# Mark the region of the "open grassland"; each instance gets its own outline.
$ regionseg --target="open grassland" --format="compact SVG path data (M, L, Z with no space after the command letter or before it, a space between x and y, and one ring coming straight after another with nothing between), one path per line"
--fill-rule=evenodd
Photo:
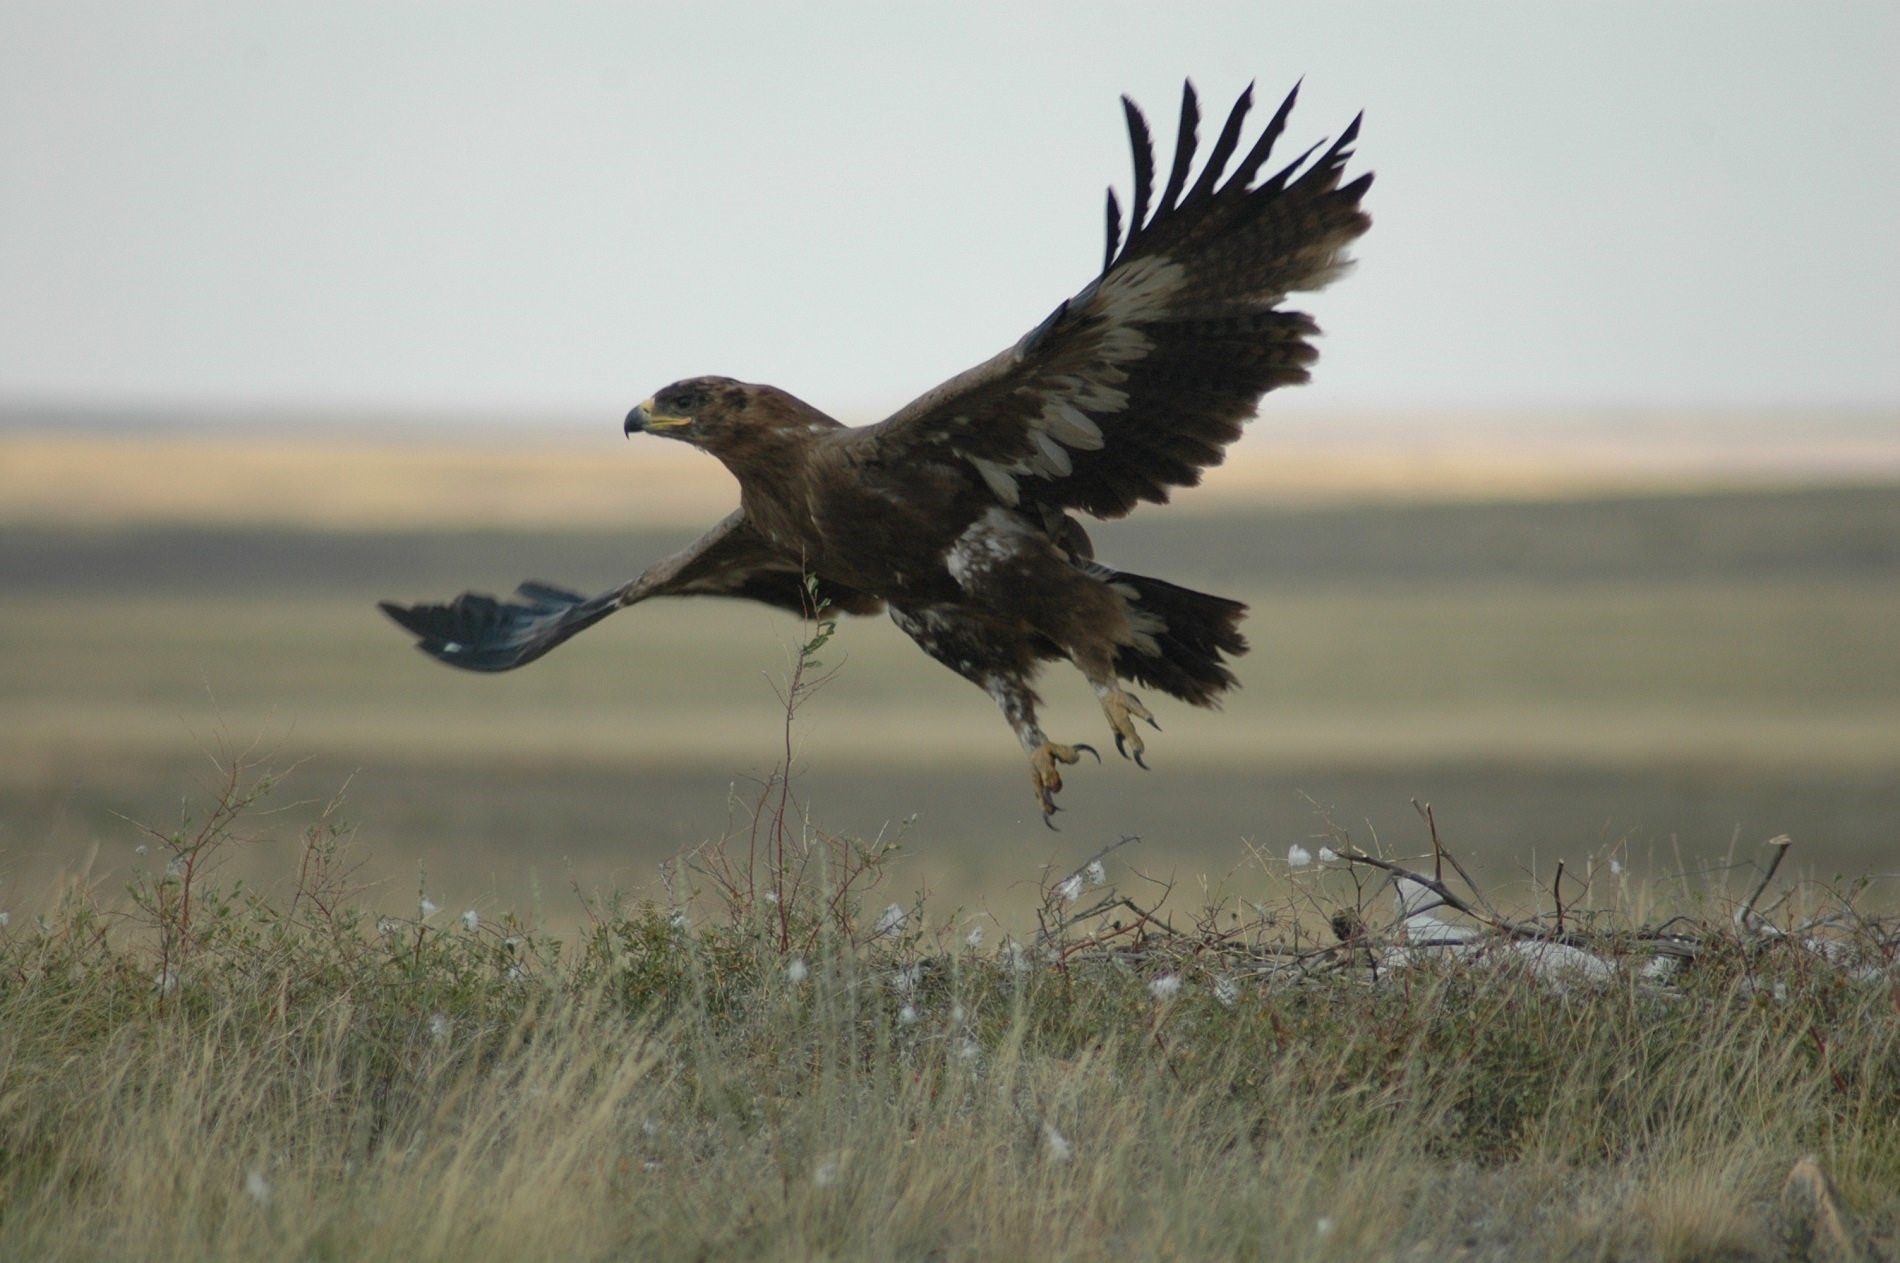
M793 737L805 797L832 829L867 837L902 831L911 858L897 877L964 901L1000 897L998 856L1050 857L1134 832L1158 875L1226 871L1243 839L1274 850L1317 831L1323 810L1364 837L1417 838L1411 798L1431 800L1475 865L1536 889L1555 864L1624 848L1685 868L1724 863L1734 846L1789 832L1821 873L1891 872L1900 849L1900 490L1866 487L1524 503L1323 506L1200 516L1173 512L1098 531L1104 557L1251 601L1242 689L1218 716L1160 702L1149 774L1115 761L1071 776L1061 836L1040 828L1014 744L982 695L925 659L884 620L847 621L825 655L838 675L803 711ZM467 585L501 591L527 576L605 587L688 537L688 531L326 531L234 526L41 526L0 531L0 827L2 907L96 851L96 872L123 873L143 822L171 820L209 754L257 745L296 770L292 795L326 800L344 784L382 876L402 890L420 864L466 899L519 907L530 890L556 924L579 915L566 887L641 887L671 854L729 832L743 832L784 747L776 691L801 633L794 619L735 602L661 602L621 616L522 673L476 678L425 662L370 608L377 597L445 596ZM1077 679L1050 673L1048 729L1068 739L1099 739L1101 720ZM268 870L291 842L264 828L257 861Z
M520 501L482 529L444 529L455 474L417 520L364 522L381 491L327 519L282 488L286 513L16 513L0 539L0 1258L847 1258L1701 1259L1890 1258L1900 1213L1900 985L1892 876L1900 846L1900 488L1888 486L1431 504L1357 503L1153 517L1097 532L1103 557L1253 602L1243 690L1220 716L1162 704L1148 774L1125 764L1075 769L1059 835L1042 830L1016 752L988 702L879 622L847 623L819 655L835 674L787 717L781 699L807 629L743 604L664 602L620 617L521 674L473 678L421 660L371 604L546 578L589 589L618 581L691 534L678 526L519 530L542 506ZM1456 903L1399 905L1383 864L1431 845ZM1048 678L1052 733L1099 740L1100 719L1077 680ZM246 762L286 771L254 802ZM1765 853L1790 857L1758 886Z
M1894 927L1825 890L1778 883L1734 901L1721 881L1646 882L1630 873L1480 951L1427 945L1461 926L1395 903L1378 870L1336 860L1164 901L1113 852L1064 880L1028 873L1018 901L1040 931L1006 939L991 920L924 902L885 906L878 850L793 831L756 851L730 846L675 870L674 903L603 900L565 943L503 918L422 902L380 919L350 886L351 855L313 813L275 900L232 885L219 864L249 793L240 772L193 826L157 839L126 899L77 889L44 914L0 928L0 1255L54 1259L1156 1258L1686 1260L1877 1259L1900 1218L1900 1053Z

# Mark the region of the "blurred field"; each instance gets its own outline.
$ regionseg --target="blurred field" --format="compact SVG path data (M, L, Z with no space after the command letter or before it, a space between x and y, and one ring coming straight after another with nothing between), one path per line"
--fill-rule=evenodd
M106 419L7 406L0 400L0 525L261 524L338 529L512 527L567 529L669 525L722 513L736 491L719 464L676 444L624 444L614 421L545 425L538 431L460 418L425 425L413 417L381 423L350 415L227 417L220 426L164 414L126 414ZM1299 502L1498 500L1790 485L1900 479L1900 422L1878 413L1838 409L1791 415L1612 413L1525 417L1481 411L1434 415L1276 414L1271 425L1255 426L1190 496L1198 513Z
M993 898L1054 861L1130 832L1145 838L1137 859L1161 877L1218 872L1334 823L1405 848L1424 838L1409 800L1432 800L1444 827L1495 877L1530 876L1625 845L1679 867L1721 863L1733 846L1794 833L1802 862L1841 873L1895 869L1900 815L1900 490L1891 484L1774 487L1764 471L1657 491L1680 461L1654 426L1624 460L1406 450L1401 432L1369 454L1309 429L1242 455L1184 506L1095 529L1106 559L1253 602L1241 693L1218 715L1161 700L1149 774L1119 761L1076 769L1058 835L1037 821L1015 745L986 698L926 660L882 619L848 624L825 658L840 671L797 722L799 790L822 828L865 835L902 829L912 855L896 876L956 898ZM688 451L488 434L451 444L153 430L0 433L0 905L97 849L95 873L119 874L142 836L131 822L174 823L220 751L296 765L282 800L324 801L345 785L376 875L409 899L417 863L449 895L572 916L566 885L645 885L660 859L746 824L784 744L775 686L800 635L792 618L733 602L662 602L620 617L523 673L483 679L428 664L372 608L373 600L506 590L528 576L599 590L683 542L731 500L725 473ZM1101 743L1100 716L1072 671L1045 675L1051 734ZM267 871L315 807L292 807L257 845ZM1813 478L1861 448L1835 442L1801 465Z
M1403 503L1376 498L1206 512L1171 509L1096 531L1105 558L1252 602L1242 693L1219 715L1163 700L1148 774L1113 759L1072 776L1059 836L1036 820L1018 752L987 698L922 657L884 620L847 623L826 659L841 670L797 723L799 789L821 827L866 835L903 828L911 855L897 879L975 901L1034 878L1037 866L1137 832L1136 864L1183 879L1243 862L1246 839L1273 853L1333 822L1408 850L1423 840L1410 798L1429 799L1465 854L1506 881L1610 851L1693 869L1785 831L1801 844L1797 862L1849 874L1900 869L1900 487L1875 485ZM530 575L590 589L620 581L692 532L636 522L574 530L367 524L355 509L347 530L229 515L15 515L0 539L0 903L98 847L96 871L121 872L140 838L129 821L174 822L210 752L251 747L295 769L283 801L324 800L343 785L374 875L411 900L417 863L448 898L574 915L566 884L645 886L663 858L745 824L783 739L774 687L800 634L793 619L733 602L662 603L619 617L524 672L474 678L422 660L371 602L507 588ZM1052 735L1103 743L1100 716L1073 672L1045 676ZM290 809L258 847L274 872L310 809ZM437 488L441 505L489 493L481 479ZM339 462L316 473L347 504L354 485Z

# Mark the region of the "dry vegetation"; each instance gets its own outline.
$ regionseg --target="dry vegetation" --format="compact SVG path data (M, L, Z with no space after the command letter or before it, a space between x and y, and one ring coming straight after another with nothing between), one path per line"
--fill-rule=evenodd
M660 899L592 902L588 928L565 944L515 922L435 907L424 890L406 918L365 912L332 810L310 824L290 895L270 901L220 877L219 864L271 783L232 761L209 813L187 830L152 833L147 862L122 902L76 886L45 917L0 929L0 1253L12 1258L658 1258L1842 1258L1900 1215L1900 934L1849 892L1758 879L1736 898L1686 881L1641 883L1612 863L1558 881L1544 909L1501 915L1440 845L1416 863L1368 853L1339 830L1320 854L1269 858L1244 899L1214 889L1171 897L1126 868L1117 846L1040 879L1035 932L1007 938L991 917L895 901L879 885L888 851L814 830L784 780L763 789L752 829L681 860Z

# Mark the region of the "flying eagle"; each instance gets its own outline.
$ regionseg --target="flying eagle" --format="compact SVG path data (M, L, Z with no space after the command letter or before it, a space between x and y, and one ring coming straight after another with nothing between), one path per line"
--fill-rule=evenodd
M714 595L747 598L800 613L889 614L924 651L992 696L1026 752L1035 795L1046 823L1062 785L1061 770L1093 747L1053 743L1038 725L1033 680L1044 661L1068 659L1089 681L1122 754L1145 766L1136 720L1159 724L1121 681L1135 681L1197 706L1212 706L1236 681L1225 659L1245 652L1243 604L1100 563L1076 512L1109 520L1199 481L1201 470L1219 463L1266 391L1307 381L1318 327L1307 315L1281 307L1289 293L1321 289L1348 267L1348 245L1371 225L1360 205L1372 175L1341 184L1360 118L1309 164L1317 144L1276 174L1255 182L1295 103L1297 85L1227 177L1251 103L1251 87L1240 96L1191 185L1199 110L1192 84L1186 84L1172 165L1157 197L1150 129L1134 102L1122 98L1135 167L1127 235L1113 188L1107 198L1107 244L1101 273L1005 351L932 389L878 424L851 428L779 388L703 376L669 385L628 413L623 429L685 442L717 457L739 481L741 505L694 543L622 586L590 598L542 583L524 583L510 602L469 592L446 604L380 605L427 653L452 666L491 673L523 666L619 609L656 596Z

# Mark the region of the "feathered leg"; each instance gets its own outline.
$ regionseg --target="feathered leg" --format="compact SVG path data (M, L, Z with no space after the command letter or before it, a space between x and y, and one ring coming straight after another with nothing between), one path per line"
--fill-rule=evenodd
M1100 758L1094 748L1085 744L1063 745L1049 740L1036 722L1035 707L1039 699L1024 678L994 675L981 682L995 701L1029 757L1032 787L1042 811L1045 823L1054 828L1050 818L1058 809L1052 796L1064 787L1059 766L1077 764L1083 751Z
M1077 764L1083 751L1100 758L1093 748L1084 744L1066 745L1050 741L1039 726L1035 711L1040 699L1030 683L1042 660L1063 656L1057 647L1018 628L953 607L933 606L910 608L891 607L892 620L929 655L984 689L992 697L1029 758L1031 785L1046 825L1057 808L1053 796L1063 788L1060 766Z

